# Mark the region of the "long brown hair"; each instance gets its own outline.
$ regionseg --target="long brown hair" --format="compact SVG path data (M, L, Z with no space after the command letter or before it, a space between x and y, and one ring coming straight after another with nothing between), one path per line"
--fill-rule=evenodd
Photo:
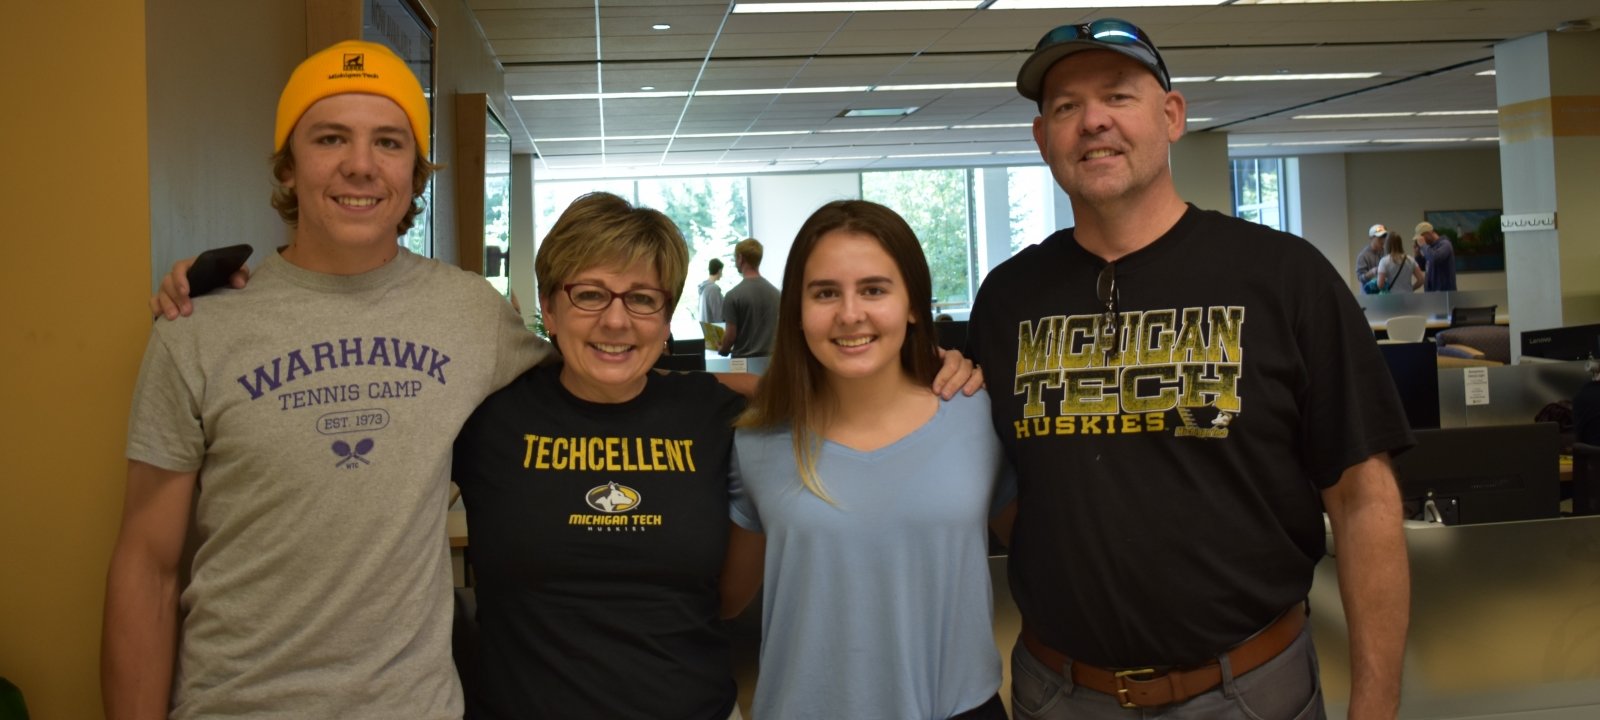
M931 279L926 259L914 232L896 212L882 205L862 200L840 200L823 205L804 222L791 247L786 262L774 349L767 369L745 414L737 422L738 428L790 427L797 467L803 486L821 498L832 503L816 472L816 459L820 452L821 440L835 405L825 369L810 351L803 331L802 308L806 262L824 235L841 230L864 234L875 238L897 266L907 291L911 318L900 353L901 366L907 377L923 385L931 385L939 367L931 309Z

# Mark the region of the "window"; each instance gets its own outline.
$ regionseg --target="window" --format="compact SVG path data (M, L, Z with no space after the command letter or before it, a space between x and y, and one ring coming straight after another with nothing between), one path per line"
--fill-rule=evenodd
M1235 211L1236 217L1268 226L1278 230L1289 231L1285 165L1284 158L1238 158L1230 160Z
M975 256L972 240L973 215L970 201L970 171L965 168L862 173L862 198L882 204L898 212L917 235L929 264L936 313L942 307L969 307L973 295Z
M1007 167L1007 198L1009 206L1010 248L1012 256L1027 246L1041 242L1057 229L1051 205L1053 201L1054 179L1046 165Z

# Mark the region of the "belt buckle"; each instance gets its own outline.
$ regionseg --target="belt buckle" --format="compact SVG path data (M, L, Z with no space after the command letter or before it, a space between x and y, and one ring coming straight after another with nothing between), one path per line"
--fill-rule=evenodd
M1114 673L1118 701L1121 707L1129 709L1143 707L1129 700L1129 689L1125 683L1127 677L1155 675L1155 668L1137 668L1118 671Z

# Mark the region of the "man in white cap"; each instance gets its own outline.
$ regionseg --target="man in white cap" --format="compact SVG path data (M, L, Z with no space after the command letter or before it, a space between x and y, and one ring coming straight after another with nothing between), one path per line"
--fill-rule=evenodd
M294 71L279 100L275 138L273 206L294 230L290 245L265 259L247 288L196 300L204 311L153 327L132 404L125 510L108 577L101 678L107 718L295 717L460 719L464 705L451 654L452 580L444 529L452 442L465 418L485 398L550 352L482 277L410 253L396 243L420 210L419 197L433 169L426 159L430 134L426 98L406 62L381 45L348 40L312 55ZM195 550L185 586L178 579L186 541Z
M993 424L1018 475L1018 510L1007 571L1024 626L1012 657L1013 709L1017 718L1315 718L1324 715L1305 604L1316 563L1325 555L1323 510L1331 521L1352 659L1350 718L1394 718L1410 599L1400 500L1389 457L1413 442L1392 383L1358 304L1333 266L1304 239L1185 204L1174 185L1168 151L1184 132L1186 105L1150 36L1127 21L1105 18L1048 32L1021 68L1016 87L1041 110L1032 130L1042 156L1071 202L1076 222L993 269L978 293L969 324L969 352L987 372Z
M1368 245L1356 256L1355 267L1357 282L1365 294L1376 294L1378 290L1377 283L1377 275L1378 265L1384 255L1384 243L1388 232L1385 226L1381 224L1373 224L1369 230L1368 237Z

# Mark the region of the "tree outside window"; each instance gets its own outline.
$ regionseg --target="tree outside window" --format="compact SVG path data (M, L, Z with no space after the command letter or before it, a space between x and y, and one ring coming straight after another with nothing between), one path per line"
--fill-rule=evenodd
M975 255L972 251L972 216L969 200L969 171L964 169L934 169L862 173L862 198L888 206L901 215L918 237L928 261L936 307L964 307L970 304Z

